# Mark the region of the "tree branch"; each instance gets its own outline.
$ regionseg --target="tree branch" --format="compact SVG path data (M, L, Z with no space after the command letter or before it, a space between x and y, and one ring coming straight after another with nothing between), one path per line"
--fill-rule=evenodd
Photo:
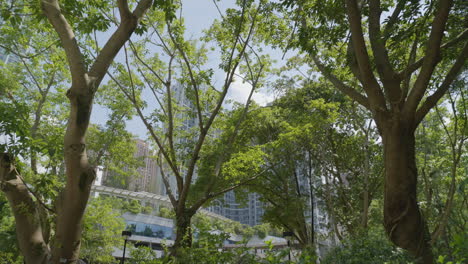
M177 164L177 158L175 152L173 130L174 132L174 122L173 103L171 90L172 80L172 63L174 59L175 55L175 51L173 52L168 48L164 44L165 50L169 57L168 75L166 80L149 65L140 57L137 51L132 42L130 42L132 49L134 54L137 58L157 79L166 89L167 103L167 113L162 103L159 99L154 89L143 73L141 73L153 93L162 110L168 119L168 127L167 136L169 143L169 151L171 159L171 163ZM176 175L178 191L181 192L183 187L183 182L182 178L177 176L180 172L175 172ZM159 38L163 43L162 37L157 33ZM157 32L157 28L153 29Z
M353 43L354 52L356 57L361 75L361 81L364 89L369 99L369 105L373 108L383 108L386 110L385 98L375 77L371 67L370 60L364 38L361 22L361 17L356 0L346 0L346 9L351 32L351 39Z
M426 55L423 60L420 72L409 94L405 105L403 111L406 115L413 115L427 88L434 69L439 61L441 43L444 33L445 27L448 17L449 12L454 1L452 0L439 1L439 7L435 16L427 44Z
M21 181L26 188L32 195L34 197L35 197L37 202L45 209L50 212L55 214L56 212L51 208L47 206L37 194L38 193L34 192L31 188L30 189L24 179L16 169L15 167L15 173L17 176Z
M462 51L458 57L456 61L447 74L444 80L437 90L430 96L428 97L422 105L417 111L415 115L415 120L416 124L419 124L427 114L437 103L448 90L460 71L465 66L465 62L468 57L468 41L464 47Z
M161 153L159 150L157 157L158 155L158 157L157 161L161 172L162 179L167 191L167 193L170 199L174 209L176 209L178 205L178 203L173 192L168 179L165 173L164 174L164 169L161 158Z
M210 199L218 196L227 192L235 189L245 184L254 180L264 173L267 170L265 170L256 175L239 183L224 189L220 191L214 193L210 193L206 195L201 199L193 204L189 210L193 210L195 211L199 209L204 203Z
M226 145L226 149L223 153L218 160L216 168L215 175L218 176L221 170L221 166L224 161L224 157L229 156L229 151L234 143L240 129L241 125L248 113L253 94L257 87L260 76L261 76L264 65L262 64L256 76L254 76L249 62L246 57L246 63L250 74L253 81L251 90L248 96L247 101L243 110L241 117L237 121L233 132L229 138Z
M120 15L121 19L121 22L126 20L131 19L132 14L130 10L129 11L128 1L126 0L118 0L117 2Z
M397 74L402 78L407 78L415 71L421 67L424 60L425 60L426 56L424 56L417 61L411 64L405 69L399 73ZM467 39L468 37L468 29L466 29L458 35L456 37L445 43L440 47L440 50L445 50L452 47L456 45L462 41Z
M351 37L351 32L348 37L347 44L348 42L346 54L347 58L347 61L352 74L356 77L358 81L362 84L362 79L358 64L356 58L354 51L353 45Z
M108 73L108 74L114 82L115 83L116 83L118 87L132 103L138 115L150 133L151 136L155 141L170 167L173 171L176 177L182 179L179 172L177 168L170 158L170 157L160 139L156 134L153 128L144 115L135 98L131 98L133 97L128 93L120 82L109 72Z
M381 13L380 0L370 0L369 5L369 20L368 24L369 30L369 37L378 73L383 84L387 97L390 101L392 105L400 100L401 96L401 91L399 85L400 81L399 77L394 70L391 64L388 56L388 52L385 46L385 39L381 37L380 21Z
M120 23L116 31L112 35L104 46L91 67L88 75L93 78L94 84L93 91L94 93L107 72L110 65L119 51L135 30L139 21L147 10L151 7L152 0L140 0L133 13L129 14L127 0L119 0L119 10L121 17Z
M163 85L165 82L161 76L152 68L154 67L149 66L139 55L132 41L130 39L129 43L130 43L131 50L132 48L133 53L138 60L139 61L157 78Z
M159 107L163 112L163 113L167 118L167 113L156 91L156 88L152 85L150 84L152 83L148 78L139 65L137 65L137 69L140 74L141 75L148 86L153 94L155 98L158 103Z
M235 58L234 57L242 30L242 24L244 23L245 15L245 7L246 1L244 0L244 4L242 9L241 20L236 33L234 37L235 39L230 55L227 69L231 71L226 74L226 76L222 93L219 98L216 106L206 123L204 128L201 132L196 145L193 151L191 159L188 166L186 183L185 181L184 186L184 191L189 189L193 175L196 163L199 157L198 156L204 142L206 136L211 126L219 112L221 108L230 86L233 80L234 75L237 68L240 62L240 60L243 56L247 47L247 43L248 43L253 33L253 29L256 22L254 18L249 30L248 35L244 44L239 52ZM188 194L188 191L181 192L180 201L184 204Z
M46 263L47 260L50 253L50 249L45 242L43 235L39 213L36 204L33 200L31 195L28 190L26 185L22 182L13 164L13 157L6 153L0 153L0 187L7 198L12 209L16 223L16 231L19 247L22 254L25 259L26 263Z
M226 158L231 155L232 144L233 145L240 129L240 127L246 116L247 116L253 94L256 89L258 83L264 67L263 63L255 77L254 75L247 57L246 55L246 62L250 75L250 77L253 81L251 90L241 116L237 121L233 131L228 140L224 145L224 149L221 154L220 154L216 163L213 175L217 178L221 172L222 165ZM208 194L209 193L217 181L213 180L210 183L207 189Z
M141 0L135 8L133 12L132 11L133 16L140 19L152 5L153 4L153 0Z
M195 98L195 105L197 110L197 114L200 131L201 133L203 130L203 124L202 111L200 106L199 91L199 87L197 82L195 79L194 74L192 70L192 66L187 56L187 55L180 45L176 40L173 35L169 25L167 26L169 35L173 43L179 52L182 56L184 62L187 68L192 85L194 90Z
M358 92L353 88L345 84L340 80L324 66L321 62L315 55L311 55L312 58L314 62L322 74L339 90L360 104L368 109L370 109L369 100L366 96L363 95Z
M168 122L168 127L167 136L169 143L169 150L171 157L173 163L176 164L177 169L177 160L176 151L174 143L174 118L173 103L171 85L172 73L171 75L172 67L172 63L174 59L174 56L171 56L169 62L168 69L168 78L164 85L166 88L167 103L167 107L168 115L167 114ZM183 181L182 176L178 177L176 176L177 181L177 185L179 193L182 192L183 186ZM175 173L177 176L180 172Z
M43 93L42 87L41 86L35 77L35 76L30 69L25 60L21 57L20 58L22 63L26 69L31 78L41 94ZM53 74L54 76L55 74L55 70Z
M402 79L402 97L401 102L404 103L408 94L410 85L411 77L411 73L405 72L404 77L400 74L399 74ZM410 65L414 63L416 56L416 55L418 48L419 34L417 34L412 44L408 60L408 65ZM408 67L405 69L408 70Z
M53 46L58 44L61 41L57 40L55 41L38 51L37 53L33 54L22 54L17 51L18 50L13 50L12 47L6 46L0 43L0 47L4 49L8 52L11 53L20 58L27 59L31 59L40 55L42 55L42 54Z
M83 57L72 29L68 22L61 12L58 1L56 0L41 0L41 8L51 24L52 24L60 39L66 54L72 77L73 83L79 83L84 81L84 77L87 70L84 62Z
M397 4L384 29L383 36L384 41L388 39L390 37L390 33L392 30L401 12L405 6L407 0L399 0Z

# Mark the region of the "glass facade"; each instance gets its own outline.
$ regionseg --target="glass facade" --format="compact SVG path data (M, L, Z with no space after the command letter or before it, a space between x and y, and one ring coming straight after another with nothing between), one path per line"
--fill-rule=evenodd
M163 239L167 239L172 240L173 238L173 228L165 226L155 224L151 224L134 221L126 221L127 226L126 229L132 232L132 234L138 235Z
M255 193L249 193L247 198L246 205L242 204L236 200L235 193L232 191L226 193L222 199L218 199L215 205L208 207L207 210L223 216L232 220L237 221L243 224L254 226L260 224L264 213L263 204L259 199L259 195Z
M126 230L131 231L133 235L142 236L152 238L171 240L175 238L174 230L174 225L173 220L156 216L143 214L132 214L127 212L122 215L126 223Z
M0 47L0 60L4 62L5 63L16 63L20 61L18 57L14 55L9 53L4 49Z

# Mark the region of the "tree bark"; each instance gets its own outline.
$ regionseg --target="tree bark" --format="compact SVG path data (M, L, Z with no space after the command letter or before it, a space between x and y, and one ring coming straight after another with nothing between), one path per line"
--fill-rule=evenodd
M66 261L66 263L75 263L78 259L80 250L81 234L82 229L81 224L91 188L91 184L95 177L95 170L89 165L86 152L85 135L89 123L92 105L92 96L91 82L87 82L81 87L73 87L66 93L70 101L71 109L67 130L64 140L64 147L66 170L66 186L63 192L58 199L57 210L57 221L55 241L53 253L53 259L54 263L64 263L61 261Z
M16 233L20 250L26 263L31 264L46 264L49 256L49 248L44 239L37 205L34 201L32 196L17 171L13 163L13 157L6 153L2 153L0 157L0 187L6 196L12 209L16 223Z
M81 224L90 193L92 183L95 177L95 169L89 163L86 152L85 136L89 125L94 96L100 84L110 65L120 49L130 37L136 28L142 16L152 5L152 0L140 0L132 13L126 0L121 0L117 2L121 20L119 26L106 43L91 66L88 71L81 51L72 28L63 14L57 0L41 0L41 8L57 33L66 53L72 79L72 86L67 92L67 96L70 102L70 113L64 140L64 155L66 171L66 184L64 189L57 199L57 220L52 259L53 263L76 263L79 257L82 228Z
M177 257L181 254L181 250L185 248L190 248L192 245L192 236L191 223L191 219L194 213L191 212L191 211L185 210L178 211L183 213L176 213L176 239L172 248L171 249L171 256Z
M418 263L433 263L433 257L430 244L430 239L428 229L419 208L417 201L417 171L415 159L415 135L414 137L415 126L412 122L406 121L394 116L394 118L386 122L383 126L382 134L384 149L385 179L384 198L384 223L385 229L391 241L401 248L408 250L411 254L417 258Z
M33 196L37 197L26 185L14 166L12 157L6 153L1 154L0 181L1 190L5 193L14 213L17 230L17 237L21 252L26 264L64 263L68 264L77 263L79 255L82 228L81 224L90 193L91 185L95 177L94 167L90 166L86 153L85 135L89 124L94 95L108 68L120 49L130 37L144 13L152 6L152 0L141 0L131 13L126 0L119 0L118 5L121 16L121 23L101 51L88 72L79 46L71 26L63 15L58 0L41 0L41 7L45 15L56 31L66 52L72 80L71 88L67 92L67 96L70 102L70 112L64 140L64 155L66 172L66 185L56 201L56 227L52 253L48 246L49 232L45 218L37 206L38 201L34 200ZM34 137L41 112L37 111L34 125L31 132ZM32 170L36 171L36 158L33 152L31 159ZM45 93L40 103L39 111L45 99Z
M362 28L362 13L360 1L354 0L346 0L346 12L349 24L352 54L359 67L350 70L360 82L367 98L355 89L350 89L344 86L342 81L330 73L315 55L311 55L318 68L327 79L338 89L371 111L383 141L384 149L385 181L384 216L384 223L387 234L396 245L405 249L418 258L419 263L430 263L434 261L429 242L430 238L428 230L417 203L417 172L415 158L415 139L414 132L417 126L447 91L462 68L468 56L468 43L466 43L435 92L428 96L426 100L421 104L422 99L427 92L430 81L438 64L441 60L440 50L448 44L461 41L466 31L441 46L450 10L453 4L453 0L438 1L430 32L424 47L423 59L413 62L419 48L414 43L410 56L409 65L402 73L396 74L387 57L390 51L385 45L385 41L390 35L396 21L405 4L397 4L382 35L379 23L382 10L380 1L370 1L368 13L369 32L368 36ZM412 87L408 92L409 87L401 86L403 79L412 80L413 73L419 69ZM367 36L370 41L374 56L369 56L366 43ZM374 67L378 69L380 80L376 79Z

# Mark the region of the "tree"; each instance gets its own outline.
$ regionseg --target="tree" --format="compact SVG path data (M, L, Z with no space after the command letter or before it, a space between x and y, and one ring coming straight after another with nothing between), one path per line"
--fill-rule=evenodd
M358 237L349 237L342 241L341 245L334 248L325 256L321 263L329 264L333 263L352 264L363 264L386 263L390 263L394 264L401 263L411 263L411 258L402 252L396 249L383 235L383 230L376 230L372 227L372 231L365 235Z
M315 172L311 167L311 157L310 152L313 147L307 143L312 142L313 132L321 126L307 125L302 126L294 122L302 118L296 115L293 120L288 120L290 112L278 106L276 101L273 107L259 109L252 114L246 126L250 127L254 140L263 145L266 152L266 165L267 171L258 179L248 185L249 189L259 194L265 205L265 213L262 217L262 221L281 227L285 230L292 231L302 247L313 246L315 238L314 231L309 224L306 217L306 212L314 209L310 206L314 204L315 194L315 189L312 185L316 182ZM325 117L321 120L326 124Z
M113 198L103 198L99 197L91 200L87 207L83 222L83 226L81 257L88 260L89 263L112 263L116 260L112 255L114 248L119 247L122 245L121 231L125 229L125 224L124 220L121 216L122 212L119 208L115 206L116 202L111 199Z
M11 210L6 199L3 195L0 195L0 258L0 263L4 264L11 263L22 263L22 259L18 249L15 231L15 226L14 219L12 215Z
M98 53L96 59L90 60L83 51L74 32L86 34L96 30L107 30L108 20L102 17L101 11L106 12L110 10L111 6L98 2L94 2L88 7L78 2L67 2L61 5L57 0L43 0L37 5L30 5L26 2L16 3L11 2L8 7L23 7L26 12L32 12L33 16L26 18L22 23L40 23L46 27L41 18L46 17L55 31L65 52L71 78L71 85L66 94L70 102L67 128L64 137L64 152L66 183L55 204L55 229L53 243L50 244L47 236L44 232L40 211L36 206L35 198L25 183L16 167L15 157L10 153L2 153L0 158L1 164L0 179L2 183L2 190L6 196L12 208L16 223L16 229L19 246L26 263L64 263L74 263L78 260L83 217L95 172L94 168L88 161L86 150L86 133L89 123L93 100L100 84L109 66L120 49L136 29L140 20L144 14L152 5L152 0L143 0L138 2L133 12L130 10L128 2L124 0L118 2L118 8L120 16L120 22L117 28L103 48ZM5 12L10 15L8 23L17 23L21 14L13 13L18 9L8 8ZM89 12L85 19L81 19L82 12Z
M456 247L450 245L455 239L457 233L463 233L460 228L467 211L462 209L467 198L464 192L464 179L462 175L466 175L466 161L465 157L467 136L466 131L468 126L467 122L466 91L465 92L466 82L462 74L454 84L450 93L443 97L443 101L430 112L416 132L416 138L418 145L418 153L417 158L422 182L421 199L422 209L427 218L432 231L431 236L431 243L439 255L446 255L454 261L453 257Z
M175 214L175 221L177 230L175 243L171 253L176 256L181 248L192 246L191 221L196 211L212 199L253 179L260 174L259 168L263 161L261 149L239 138L240 126L249 111L254 91L260 88L269 66L268 57L257 53L255 49L257 42L253 33L263 30L259 25L259 21L266 18L262 13L264 3L254 4L250 1L239 1L239 9L230 9L206 31L206 36L197 41L185 39L185 25L182 17L164 17L157 11L148 13L148 22L152 29L137 42L131 42L126 51L125 61L117 66L110 75L118 90L132 103L138 115L146 127L156 147L159 164L164 184ZM234 104L234 110L230 112L223 109L228 91L237 76L250 84L249 98L245 104ZM215 70L206 66L208 58L208 45L214 45L220 54L220 70L224 76L224 80L218 88L214 80ZM176 8L180 8L180 1L174 1ZM147 43L153 43L152 50Z
M427 114L448 90L458 74L466 66L465 62L468 55L468 49L466 25L463 21L463 1L399 1L393 2L374 0L362 2L355 0L333 1L317 4L313 1L288 1L282 1L285 13L299 29L299 40L291 45L286 42L282 45L290 47L295 45L306 51L322 75L339 90L370 111L382 138L384 150L385 181L384 200L384 227L391 241L419 258L420 262L433 263L434 259L432 254L428 229L417 202L417 183L418 177L415 156L415 130ZM382 18L383 11L388 15L387 19ZM363 23L367 23L367 28L363 29Z
M315 82L307 78L290 78L290 76L282 76L276 81L275 88L284 91L283 95L272 103L271 107L259 109L250 116L251 122L245 125L251 128L253 137L264 145L268 170L258 179L248 185L261 195L266 204L266 210L263 220L277 225L294 232L297 240L304 247L311 246L315 243L317 236L311 227L315 227L313 213L309 219L305 215L316 210L317 201L324 201L324 207L317 209L326 211L330 217L330 237L334 234L340 239L347 235L356 236L366 229L369 216L368 209L381 184L380 147L376 142L377 136L369 124L369 117L356 109L352 102L336 92L326 83ZM290 61L286 64L291 65L295 63Z
M461 90L458 94L455 91L454 95L448 94L451 115L448 115L450 122L449 124L445 124L444 118L448 116L442 114L438 107L435 108L438 117L446 135L446 141L450 147L450 171L449 175L450 182L445 203L440 217L434 230L431 235L431 242L435 243L442 234L444 233L454 206L457 183L459 175L464 175L463 171L466 169L462 167L462 157L464 148L466 148L466 141L468 141L468 115L465 91ZM466 87L466 83L462 81L462 86Z

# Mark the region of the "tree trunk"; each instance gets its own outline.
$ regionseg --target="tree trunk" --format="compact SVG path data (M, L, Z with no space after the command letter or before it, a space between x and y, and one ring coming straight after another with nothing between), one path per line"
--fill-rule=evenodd
M66 169L66 187L58 198L57 209L57 221L55 242L53 252L53 259L54 263L76 263L79 256L82 228L81 224L91 188L91 184L95 177L95 171L88 163L88 159L86 154L85 135L89 122L92 104L92 95L90 94L89 83L86 88L77 89L73 87L67 92L71 106L71 111L66 134L64 140L64 150ZM80 94L76 91L88 91Z
M305 214L306 211L304 207L303 208L303 203L301 202L299 208L298 216L300 216L300 219L297 219L297 234L300 239L302 247L306 247L312 244L309 244L310 239L309 236L306 219ZM296 193L298 200L302 201L303 196L300 190L301 185L299 181L298 174L295 170L293 174L294 174ZM295 168L295 166L292 167Z
M181 249L188 248L192 247L192 240L191 219L194 214L186 210L181 210L176 213L176 239L172 248L171 249L171 255L175 257L179 256L181 252Z
M385 180L384 201L384 224L387 234L392 242L398 246L409 251L414 256L417 258L418 263L433 264L433 257L430 245L430 239L427 227L424 219L420 211L417 201L417 171L415 159L415 138L414 134L415 126L410 122L406 122L397 118L384 123L382 133L384 148Z
M370 163L369 142L369 131L365 131L365 135L366 135L364 148L365 154L364 152L365 157L364 172L364 180L363 201L363 208L361 222L361 226L363 229L363 231L367 233L368 222L369 208L370 204L369 189L369 177L371 172L370 169Z
M37 205L26 186L21 179L13 163L13 157L6 153L1 153L0 158L0 188L5 194L11 206L16 222L16 233L20 250L26 264L46 264L49 256L49 250L48 245L44 242L43 233L38 210Z
M27 264L45 263L76 264L79 256L83 216L90 193L92 181L95 177L95 170L89 164L86 152L85 135L89 124L94 95L113 60L121 48L130 37L144 14L152 6L153 0L140 0L133 11L129 10L128 1L118 0L118 8L120 15L120 24L104 46L88 69L72 28L63 14L58 0L41 0L40 5L43 12L55 30L65 51L71 75L72 87L66 92L70 102L70 112L64 142L64 152L66 184L56 201L56 228L51 258L49 251L49 231L45 223L41 223L41 215L28 188L14 167L12 159L8 154L0 154L0 189L5 192L14 213L17 227L17 238L23 255ZM37 112L35 122L31 133L35 138L40 118L40 111L50 85L44 93ZM31 156L32 169L36 172L37 158L33 152Z
M314 195L315 197L314 191L313 172L314 174L312 167L312 159L310 156L310 152L307 152L308 166L308 171L307 171L309 178L309 185L310 205L310 243L315 249L315 225L314 216L315 202Z

